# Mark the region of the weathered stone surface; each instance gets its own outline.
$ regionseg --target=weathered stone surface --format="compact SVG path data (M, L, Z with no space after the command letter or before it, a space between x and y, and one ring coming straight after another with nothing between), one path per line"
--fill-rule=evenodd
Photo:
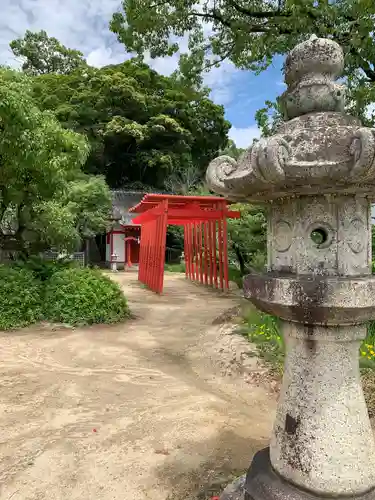
M372 430L360 381L358 354L360 343L366 334L366 327L361 325L348 327L331 328L307 326L300 324L281 323L288 354L285 361L283 383L280 395L275 423L270 445L272 466L282 477L301 487L322 495L356 495L366 492L375 485L375 447L372 435Z
M235 480L234 482L227 486L220 497L220 500L244 500L244 495L245 493L244 488L246 476L244 475Z
M267 271L262 275L250 275L245 280L245 295L259 308L280 318L286 348L284 377L269 451L264 451L256 455L247 475L244 500L308 499L326 497L375 499L375 444L360 381L358 355L360 343L366 334L365 321L375 318L375 277L371 276L371 200L375 200L375 130L363 128L357 120L343 114L345 90L335 82L343 67L343 52L335 42L314 37L295 48L286 59L285 78L288 87L282 98L286 121L272 137L253 144L238 161L224 157L214 160L206 173L211 188L233 199L269 202L267 239L268 249Z
M299 275L352 276L362 276L371 274L371 207L367 197L359 195L343 195L339 193L327 196L306 196L290 199L283 199L273 203L270 208L268 231L268 268L281 273L295 273Z
M274 471L270 459L269 449L267 448L255 454L251 467L248 472L245 483L245 493L244 500L321 500L330 498L322 495L315 494L297 487L290 482L286 481ZM334 496L335 500L375 500L375 491L371 490L362 495L356 496Z
M312 112L325 111L343 111L345 102L345 86L333 82L342 73L344 66L344 59L343 52L340 46L328 40L313 36L306 42L295 47L287 57L285 65L285 81L289 87L281 98L284 105L286 120Z
M272 272L258 275L248 275L244 280L244 289L245 297L251 300L257 308L267 313L281 318L287 321L298 322L308 325L319 325L326 326L349 325L363 323L375 317L375 276L367 278L363 277L352 278L336 277L283 276Z
M211 188L231 199L240 199L250 201L262 201L290 197L291 192L297 195L335 194L339 191L369 196L374 201L375 173L375 163L374 159L375 143L373 130L361 128L357 119L348 117L339 113L312 113L294 119L281 127L278 134L268 139L262 139L251 146L237 161L224 155L211 162L207 171L207 181Z
M284 71L285 83L290 86L297 82L302 81L308 77L315 79L318 78L334 79L340 76L344 68L344 59L343 52L340 46L330 40L319 38L313 34L308 41L297 45L294 49L291 50L286 59Z

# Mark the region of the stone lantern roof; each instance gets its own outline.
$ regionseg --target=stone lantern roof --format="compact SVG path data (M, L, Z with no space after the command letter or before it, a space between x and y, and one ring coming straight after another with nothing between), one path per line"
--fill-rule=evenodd
M312 36L308 41L298 45L292 50L287 58L285 68L285 82L289 86L281 98L285 121L279 128L274 136L258 141L242 155L237 161L227 156L222 156L211 162L207 172L207 181L211 189L235 200L264 201L296 195L335 194L339 192L369 195L371 200L375 200L375 145L374 130L362 127L358 119L343 113L345 98L345 87L335 82L342 72L344 58L342 49L336 42Z

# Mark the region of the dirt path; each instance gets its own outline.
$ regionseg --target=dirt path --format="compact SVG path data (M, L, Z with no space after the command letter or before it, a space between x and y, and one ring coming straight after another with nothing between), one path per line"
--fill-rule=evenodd
M266 444L275 407L262 390L250 387L243 381L221 376L215 368L215 360L206 353L206 346L215 344L215 328L211 323L220 313L238 303L237 297L224 297L185 281L184 276L166 275L164 294L160 297L139 286L133 273L122 273L116 276L122 284L136 318L123 325L72 330L67 329L35 328L19 332L1 333L0 398L0 500L94 500L185 500L202 498L211 491L204 488L228 477L231 472L245 469L254 451Z

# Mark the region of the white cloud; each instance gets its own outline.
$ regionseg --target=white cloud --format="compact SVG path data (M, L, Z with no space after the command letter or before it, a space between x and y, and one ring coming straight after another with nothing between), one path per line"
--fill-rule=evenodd
M166 76L170 76L178 67L179 58L181 53L188 53L188 35L183 37L171 37L170 40L171 43L178 43L180 48L179 52L169 57L162 57L151 59L149 52L146 54L144 59L146 64L147 64L159 73Z
M232 126L229 132L229 136L235 143L237 147L242 148L246 148L251 145L254 139L258 139L260 136L260 132L259 128L255 125L244 128L240 128Z
M105 54L107 58L106 64L114 64L126 59L127 55L123 46L117 43L116 36L108 30L108 23L112 15L121 6L121 0L68 0L11 0L3 0L0 27L0 63L18 67L20 62L16 61L9 47L10 41L24 34L27 29L34 31L45 30L49 35L55 37L68 47L81 50L85 56L98 61L103 65Z
M217 104L221 104L227 106L232 102L235 97L235 92L234 94L236 80L242 72L236 68L233 64L227 61L224 61L219 68L212 68L210 72L205 75L204 80L205 85L206 85L212 89L211 97Z
M212 89L211 94L211 99L216 103L226 106L230 104L235 97L234 90L236 77L237 77L242 73L233 64L225 60L218 68L214 67L208 72L204 74L204 85L205 85ZM145 57L145 62L153 68L157 72L166 76L170 75L178 68L179 56L179 52L170 57L152 59L148 56ZM184 47L179 46L182 48L181 52L184 52Z
M77 49L83 52L89 64L100 67L110 64L118 64L130 57L122 44L118 43L116 36L109 31L108 25L113 13L121 9L121 0L2 0L2 9L0 23L0 64L5 64L16 67L20 67L21 61L17 61L9 48L9 42L18 37L23 36L26 30L36 31L45 30L49 36L55 37L68 47ZM214 68L204 76L204 83L212 89L211 98L217 103L228 107L235 98L236 79L243 73L230 62L223 62L219 68ZM179 53L171 57L154 59L146 58L146 62L158 72L165 75L170 75L178 66ZM179 40L181 52L188 52L188 40L186 36ZM242 134L247 129L239 129L233 128L231 133L236 135L243 144ZM206 24L203 31L207 37L211 34L212 28L210 24Z
M89 53L86 59L88 64L92 66L100 68L109 64L118 64L131 57L131 54L123 54L116 51L109 47L100 47L95 49Z
M211 96L215 103L226 106L230 104L234 97L233 89L236 76L241 73L230 61L224 61L218 68L214 67L208 72L204 74L204 84L212 89ZM151 59L148 53L145 58L145 62L153 68L157 72L166 76L171 75L178 67L179 58L181 53L188 53L188 35L181 38L172 37L170 42L178 42L180 48L179 52L169 57ZM204 24L204 31L206 38L210 35L212 30L209 24Z
M146 55L144 61L147 64L160 74L165 76L169 76L178 68L178 64L179 58L178 54L174 54L173 56L162 58L161 57L153 59L152 60L150 56Z
M16 61L9 47L10 41L24 34L27 29L33 31L46 30L49 36L53 36L60 40L67 47L81 50L87 59L89 64L100 67L109 64L115 64L123 61L131 57L126 52L124 46L117 42L116 36L109 31L108 25L113 13L121 9L121 0L63 0L5 0L5 5L2 5L2 14L0 22L0 63L18 67L21 61ZM232 68L228 69L229 64L224 64L222 68L214 68L211 74L207 75L207 85L214 85L219 101L224 92L224 85L230 80L229 75ZM161 74L170 75L178 66L179 53L171 57L153 59L146 57L144 61ZM178 40L181 52L188 52L188 38L185 36ZM209 25L205 25L205 35L209 35L211 29ZM224 96L223 101L228 101Z

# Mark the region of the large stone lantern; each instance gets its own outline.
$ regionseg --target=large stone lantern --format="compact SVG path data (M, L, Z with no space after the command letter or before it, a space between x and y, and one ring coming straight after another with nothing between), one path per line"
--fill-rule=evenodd
M273 137L256 142L237 162L227 156L219 157L210 164L207 173L208 182L213 190L231 199L267 204L268 208L268 264L265 274L247 276L244 287L246 296L261 310L281 318L286 345L286 355L283 383L269 449L256 453L247 475L244 495L245 499L339 497L375 498L375 445L360 380L358 357L359 346L366 333L366 322L375 317L375 281L371 274L371 202L375 196L375 145L374 130L362 127L358 120L344 113L345 88L336 82L343 69L343 53L339 45L330 40L311 37L308 41L297 45L286 58L285 81L288 87L282 98L286 119Z

